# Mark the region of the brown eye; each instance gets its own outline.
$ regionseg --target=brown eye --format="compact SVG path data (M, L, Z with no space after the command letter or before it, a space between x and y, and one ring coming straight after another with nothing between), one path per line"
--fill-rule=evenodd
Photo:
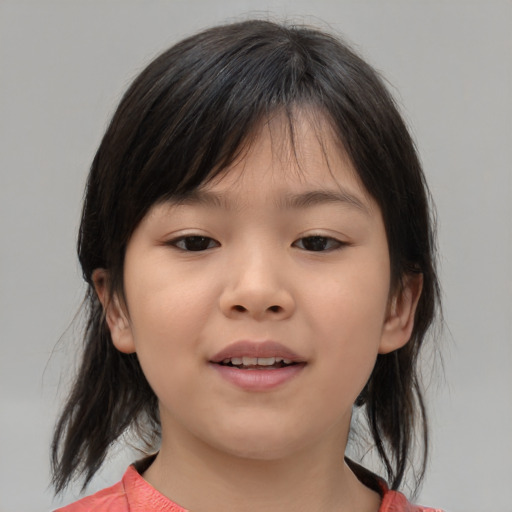
M316 236L308 236L310 237L305 237L298 240L294 243L294 246L307 251L317 252L333 250L342 247L343 243L335 239L330 237Z
M174 246L185 251L194 251L192 252L204 251L219 246L218 242L211 238L202 236L185 236L171 242L170 244Z

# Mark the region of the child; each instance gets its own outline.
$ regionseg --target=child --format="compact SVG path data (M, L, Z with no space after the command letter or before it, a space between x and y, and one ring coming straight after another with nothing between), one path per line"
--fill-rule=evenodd
M419 482L426 466L427 436L425 412L417 372L418 354L439 302L427 189L411 138L391 98L374 70L337 39L312 28L280 26L266 21L248 21L207 30L180 42L156 59L140 74L121 101L91 166L77 248L88 290L88 320L81 368L55 432L52 455L55 488L61 492L75 475L83 475L86 486L103 462L110 446L129 428L153 454L129 467L121 482L60 511L264 511L380 512L433 510L410 505L399 489L409 462L417 429L422 450ZM354 406L365 411L372 440L387 472L388 483L344 456Z

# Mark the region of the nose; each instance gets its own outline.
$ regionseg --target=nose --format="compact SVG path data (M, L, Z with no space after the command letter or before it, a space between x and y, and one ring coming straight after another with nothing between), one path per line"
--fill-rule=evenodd
M266 255L261 251L255 252L251 250L246 257L240 258L235 262L231 261L227 273L226 285L220 297L220 307L224 315L233 318L249 317L258 321L269 320L281 320L291 317L295 309L295 302L290 283L283 261L279 259L279 255Z

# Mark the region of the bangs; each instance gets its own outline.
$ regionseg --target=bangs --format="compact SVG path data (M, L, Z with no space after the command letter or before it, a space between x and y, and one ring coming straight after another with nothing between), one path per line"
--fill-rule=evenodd
M187 41L165 53L153 65L157 71L160 65L167 70L155 83L136 128L131 124L134 133L130 151L124 158L127 164L121 166L127 188L135 192L140 199L140 217L149 206L161 200L186 194L215 176L242 156L261 126L276 116L284 114L287 120L289 137L293 144L293 110L313 101L304 66L290 60L288 45L272 45L267 49L264 44L239 41L229 37L233 47L224 47L222 52L205 44L204 49L199 43L187 49ZM143 92L147 87L147 83L133 84ZM191 81L189 67L193 62L196 66Z

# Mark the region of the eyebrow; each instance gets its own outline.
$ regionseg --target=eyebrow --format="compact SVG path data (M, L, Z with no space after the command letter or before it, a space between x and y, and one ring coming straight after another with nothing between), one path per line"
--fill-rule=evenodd
M369 208L362 200L355 195L344 189L337 190L315 190L297 194L287 194L280 202L279 206L284 208L293 209L297 209L310 207L328 203L340 203L352 207L354 207L366 214L369 214Z
M277 203L278 208L283 209L302 209L330 203L338 204L342 204L359 210L363 213L369 215L370 210L363 200L347 190L341 188L337 190L329 190L321 189L308 191L300 193L290 193L279 199ZM235 209L239 206L237 202L233 203L225 194L198 189L187 193L183 196L172 198L170 202L176 206L185 205L198 205L211 206L228 210Z

